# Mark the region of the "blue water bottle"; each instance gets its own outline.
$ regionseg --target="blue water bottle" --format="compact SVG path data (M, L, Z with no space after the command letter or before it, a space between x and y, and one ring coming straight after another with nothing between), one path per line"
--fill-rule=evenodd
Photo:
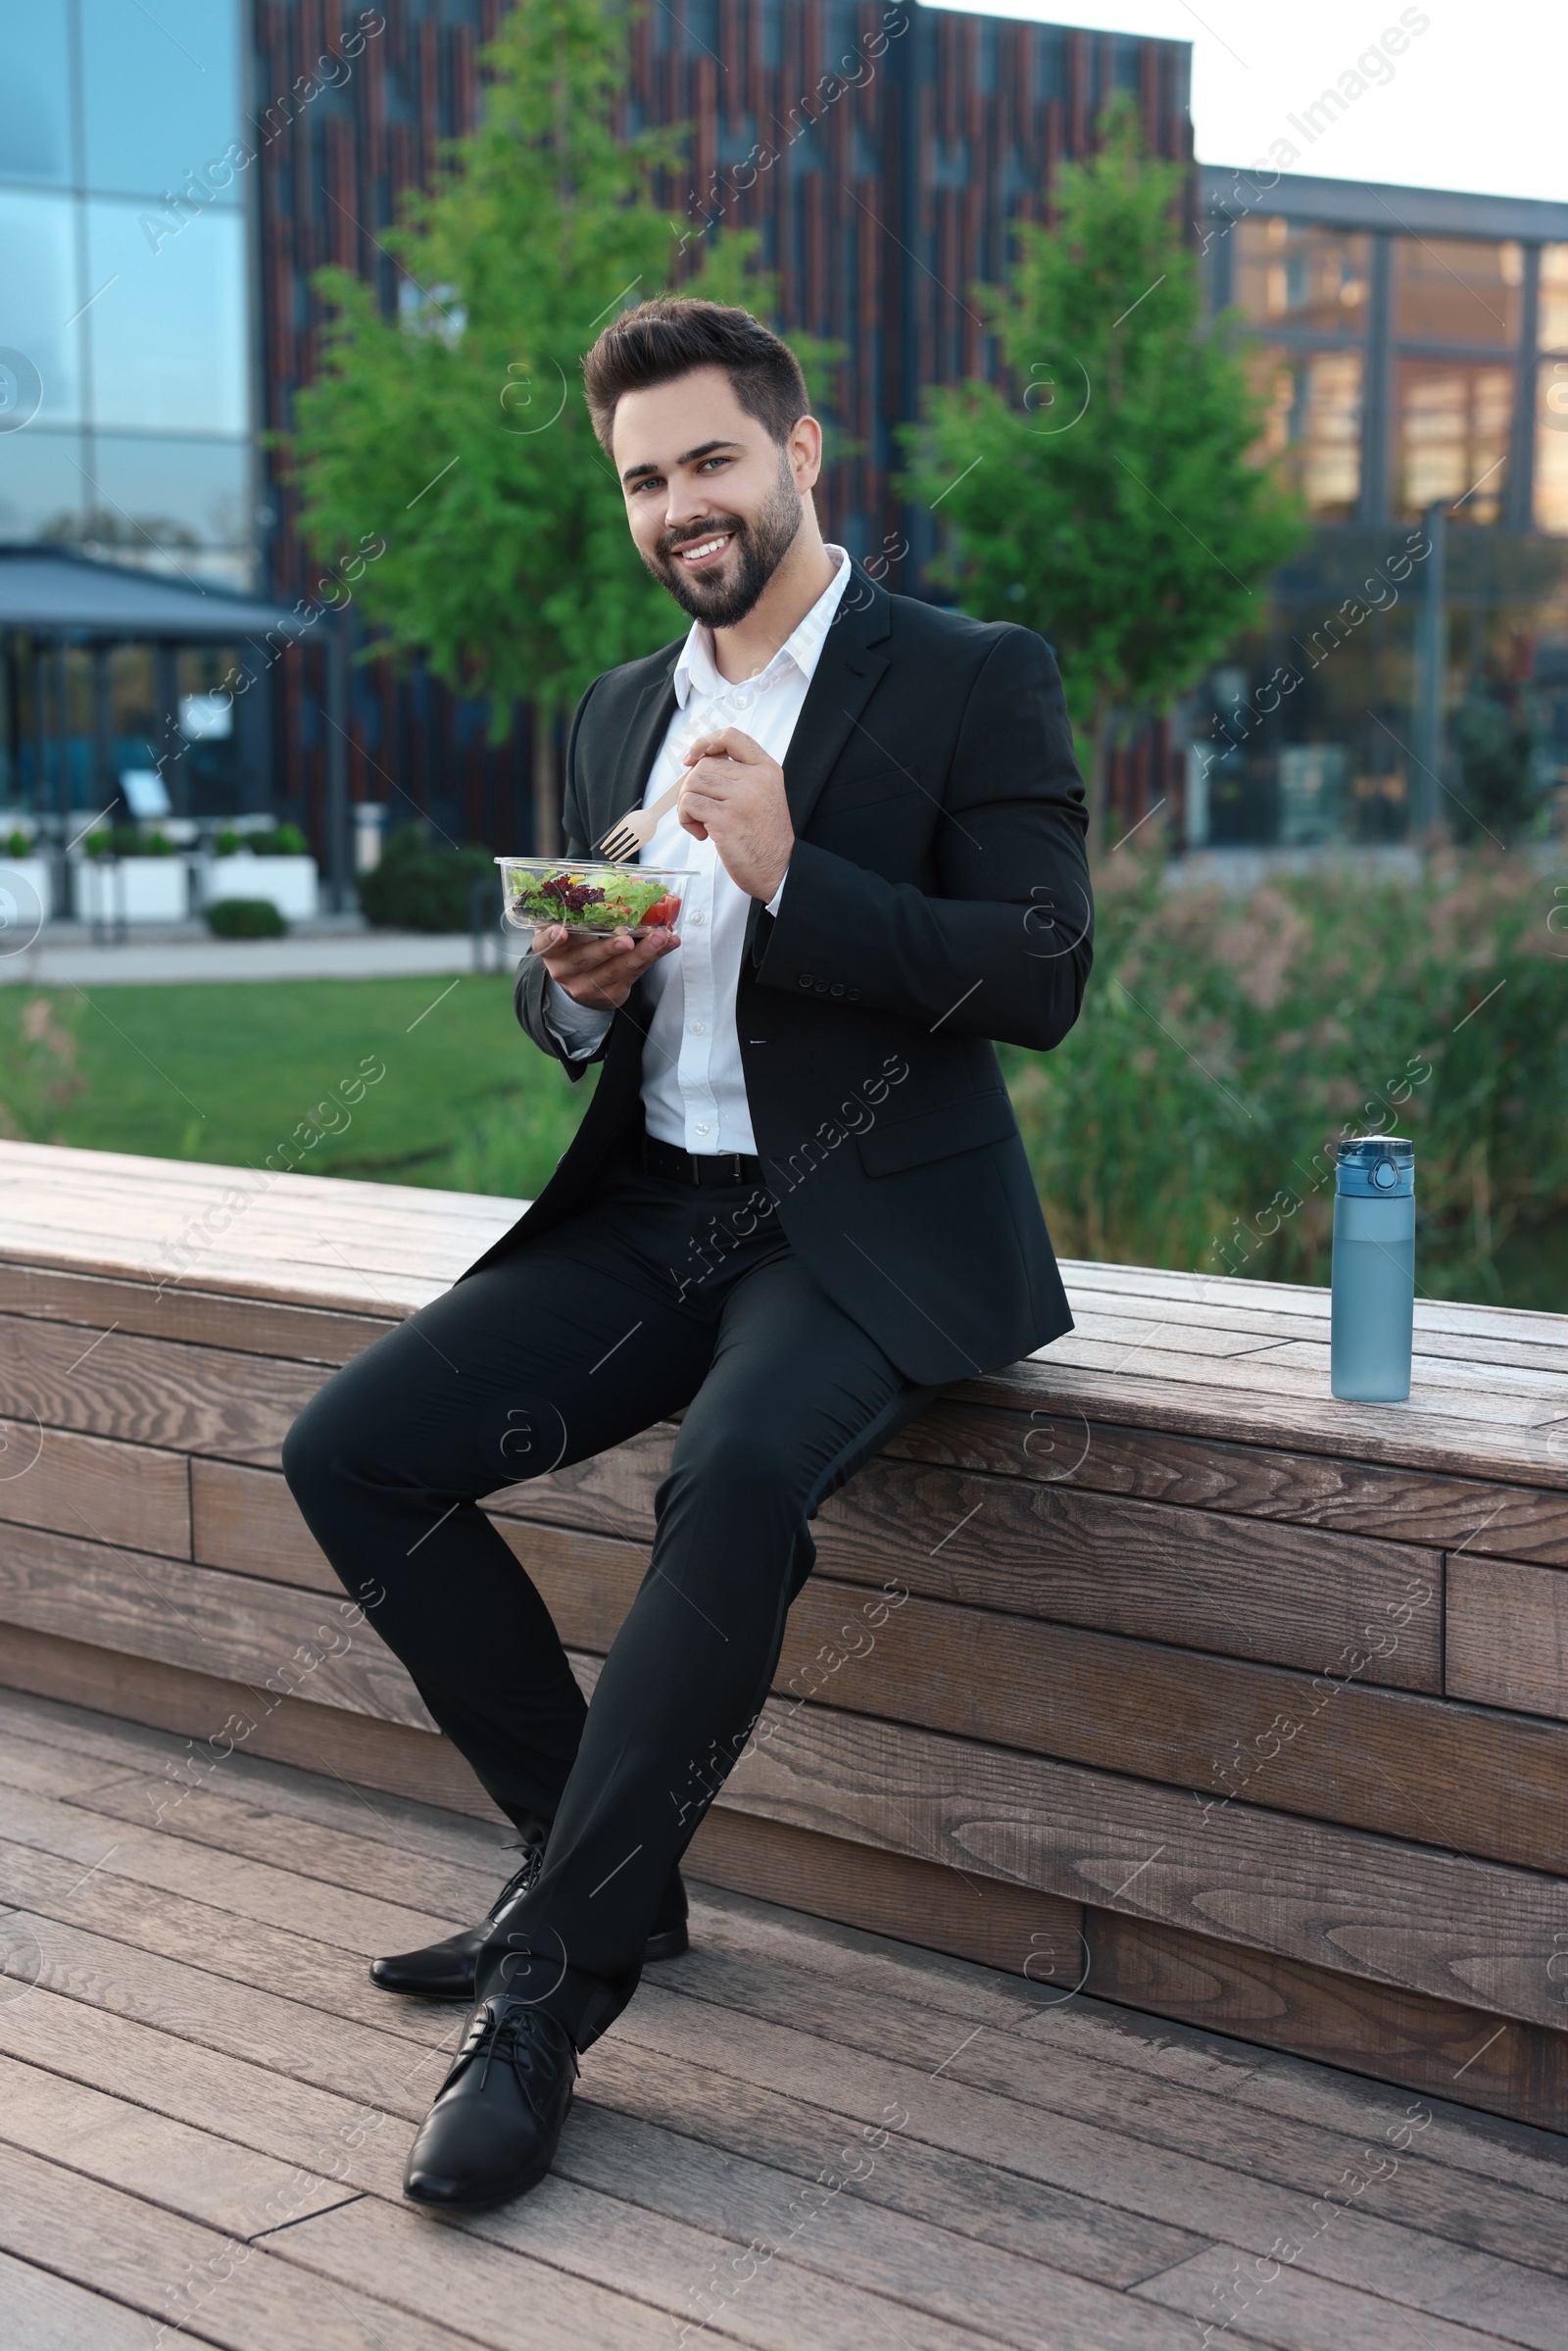
M1413 1146L1407 1139L1363 1136L1339 1143L1333 1241L1331 1384L1335 1397L1360 1401L1404 1400L1409 1395L1412 1354L1415 1231Z

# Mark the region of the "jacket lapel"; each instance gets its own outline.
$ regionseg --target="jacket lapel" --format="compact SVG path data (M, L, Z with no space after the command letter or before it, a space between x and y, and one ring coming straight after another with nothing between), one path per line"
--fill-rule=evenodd
M592 828L588 845L593 850L621 815L641 805L651 771L677 706L672 676L685 641L681 639L667 650L667 657L654 676L645 683L625 731L618 755L588 778L585 798Z
M783 763L790 812L797 837L805 834L812 808L837 760L857 729L862 710L889 662L877 646L890 635L891 612L889 596L856 563L829 630Z

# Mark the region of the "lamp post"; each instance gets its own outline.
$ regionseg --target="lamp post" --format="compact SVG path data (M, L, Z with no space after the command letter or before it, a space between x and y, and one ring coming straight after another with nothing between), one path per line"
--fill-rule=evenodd
M1411 831L1419 843L1438 825L1445 758L1445 695L1447 661L1446 568L1447 508L1446 502L1435 502L1424 511L1423 527L1430 546L1416 629L1414 768L1411 786Z

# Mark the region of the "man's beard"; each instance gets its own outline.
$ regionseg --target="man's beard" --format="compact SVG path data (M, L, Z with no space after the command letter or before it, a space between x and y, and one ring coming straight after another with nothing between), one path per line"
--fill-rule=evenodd
M712 627L734 627L752 612L799 532L804 509L788 463L782 459L776 492L752 520L721 513L709 518L701 530L684 529L678 538L663 534L653 555L644 558L650 571L665 586L688 615ZM698 544L721 530L732 532L739 565L730 580L685 571L673 552L677 547Z

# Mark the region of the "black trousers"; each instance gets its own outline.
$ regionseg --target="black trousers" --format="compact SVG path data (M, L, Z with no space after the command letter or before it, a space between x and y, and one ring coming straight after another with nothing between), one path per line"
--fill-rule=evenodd
M757 1721L777 1664L787 1611L814 1563L808 1522L815 1507L929 1400L817 1284L789 1249L765 1191L686 1186L628 1161L606 1179L578 1216L448 1292L335 1374L299 1417L284 1444L284 1472L305 1518L338 1575L410 1672L433 1717L512 1819L552 1822L536 1887L508 1913L479 1965L479 1996L504 1986L550 2011L582 2048L604 2032L636 1989L642 1948L666 1881ZM670 1472L659 1490L652 1564L585 1706L543 1598L477 1504L494 1491L595 1454L685 1407Z

